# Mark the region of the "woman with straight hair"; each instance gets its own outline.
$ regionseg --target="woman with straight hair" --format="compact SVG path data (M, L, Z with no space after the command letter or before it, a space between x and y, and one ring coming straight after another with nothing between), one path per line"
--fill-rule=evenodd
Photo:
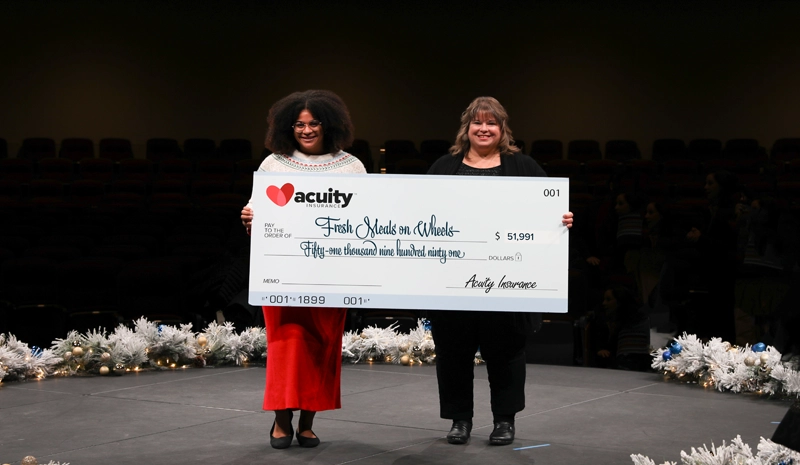
M487 368L494 427L488 442L493 445L505 445L513 443L515 432L514 421L516 413L524 409L525 403L524 387L526 372L525 344L527 336L537 330L541 320L539 314L520 312L464 311L435 311L430 313L435 347L441 418L452 420L451 430L447 435L447 441L452 444L465 444L470 438L474 410L473 395L474 356L479 347ZM529 156L524 154L514 145L506 111L498 101L491 97L479 97L472 102L462 114L460 127L450 153L439 158L429 169L428 174L480 176L547 176L543 169ZM572 226L573 214L569 212L563 215L562 222L568 229Z

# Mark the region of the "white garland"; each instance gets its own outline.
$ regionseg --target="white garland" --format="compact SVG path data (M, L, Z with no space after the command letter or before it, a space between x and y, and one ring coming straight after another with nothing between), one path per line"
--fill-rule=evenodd
M720 447L715 447L712 442L711 448L704 446L697 449L692 446L690 454L681 450L681 464L686 465L800 465L800 453L792 450L762 437L758 446L758 453L754 456L751 449L743 440L738 436L727 446L724 441ZM634 465L656 465L654 461L647 457L639 454L631 454ZM667 461L660 465L677 465L677 462Z
M204 344L203 355L215 361L240 365L252 358L266 358L266 336L264 328L250 328L237 335L233 323L227 322L222 325L212 322L202 334L208 341Z
M31 347L10 335L0 335L0 380L20 380L57 375L67 376L87 373L120 375L130 371L197 366L209 364L241 364L251 361L264 360L268 354L265 328L248 328L238 334L230 322L219 324L213 321L203 332L195 333L190 325L173 326L160 325L140 317L131 328L120 324L111 335L100 329L92 330L84 334L71 330L64 339L55 340L51 348L43 350ZM344 332L342 343L342 359L353 363L366 362L383 362L409 365L435 362L434 343L424 321L419 319L417 327L408 334L397 333L396 324L387 328L369 327L360 332Z
M18 340L13 335L0 335L0 382L7 377L11 379L24 380L30 378L42 379L52 373L52 367L61 360L52 349L31 348L26 344Z
M706 387L712 386L721 391L744 392L772 395L779 395L800 397L800 373L797 366L797 360L786 362L781 361L781 354L773 346L764 346L762 351L754 351L752 346L737 347L716 337L703 344L695 335L684 334L674 339L680 345L680 349L663 348L653 352L652 368L663 373L669 379L676 379L686 382L696 382ZM665 351L670 354L665 358Z
M387 328L381 328L373 326L367 327L360 334L353 331L344 332L342 350L343 359L354 363L365 362L384 362L396 364L410 365L428 363L435 363L434 345L430 330L426 329L424 320L420 319L416 328L405 334L396 332L397 323L391 325Z

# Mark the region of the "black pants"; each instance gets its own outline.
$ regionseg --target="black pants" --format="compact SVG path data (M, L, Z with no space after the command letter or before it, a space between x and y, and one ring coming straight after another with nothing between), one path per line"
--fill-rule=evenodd
M525 408L524 388L526 372L525 341L527 337L515 327L513 315L503 312L442 311L431 317L436 356L436 364L440 404L440 416L447 419L460 420L471 420L474 412L473 393L474 357L478 348L486 363L491 395L491 411L496 416L512 416Z

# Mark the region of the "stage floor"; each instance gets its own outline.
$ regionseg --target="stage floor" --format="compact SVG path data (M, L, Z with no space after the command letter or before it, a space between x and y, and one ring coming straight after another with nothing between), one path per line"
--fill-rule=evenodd
M75 377L4 383L0 388L0 463L19 463L24 456L34 455L41 465L51 460L74 465L103 464L157 465L162 464L459 464L514 463L563 464L590 463L594 465L631 463L630 454L641 453L660 463L667 460L679 462L681 449L728 442L738 435L755 450L761 436L770 438L790 406L790 402L705 390L699 386L664 382L658 374L548 365L528 365L526 393L527 408L516 417L517 437L511 446L488 446L492 421L485 365L475 367L476 408L472 438L468 445L449 445L444 438L451 422L439 418L436 376L434 366L344 365L342 377L342 410L317 413L314 429L323 442L317 449L301 449L296 442L287 450L273 450L269 445L268 434L274 415L261 409L265 372L263 366L212 368L130 374L119 377Z

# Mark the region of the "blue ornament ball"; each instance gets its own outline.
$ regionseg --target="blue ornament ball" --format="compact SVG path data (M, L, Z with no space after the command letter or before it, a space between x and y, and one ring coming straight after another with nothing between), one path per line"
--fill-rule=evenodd
M158 328L158 333L160 334L164 328L164 327L163 323L162 325L158 325L157 330Z
M766 346L764 343L760 342L755 344L752 346L752 351L755 352L762 352L766 350Z
M430 331L431 329L431 324L430 320L426 319L424 319L422 323L423 323L423 327L426 331Z
M672 357L672 353L669 351L664 351L662 355L663 360L667 361L671 359Z
M683 348L681 344L676 341L669 345L669 351L674 355L680 354Z

